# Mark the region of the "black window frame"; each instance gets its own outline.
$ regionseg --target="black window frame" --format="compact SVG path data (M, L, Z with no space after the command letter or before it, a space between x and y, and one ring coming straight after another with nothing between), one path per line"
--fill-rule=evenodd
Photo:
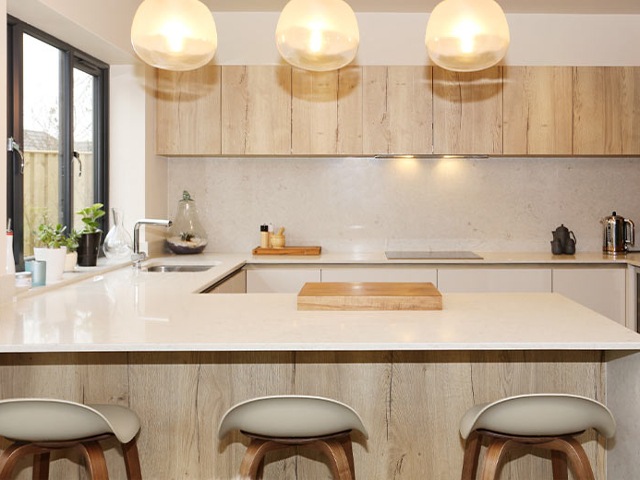
M23 106L23 51L22 38L25 33L60 50L61 58L60 120L63 126L64 136L60 139L62 153L59 178L62 203L61 208L62 215L61 222L69 227L73 222L74 211L85 206L73 206L73 187L70 173L73 172L73 72L75 68L94 76L97 80L94 84L93 126L94 130L94 202L103 203L106 214L100 221L100 228L104 231L109 219L109 65L61 40L12 16L7 16L7 136L13 138L21 148L24 143L24 133L22 120ZM18 268L24 267L24 211L23 198L24 192L23 177L20 171L21 160L17 152L7 150L7 218L11 218L14 232L14 254Z

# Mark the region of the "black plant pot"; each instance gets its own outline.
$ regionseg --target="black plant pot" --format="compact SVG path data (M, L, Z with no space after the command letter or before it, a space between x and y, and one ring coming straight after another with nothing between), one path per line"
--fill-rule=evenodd
M96 266L102 235L102 231L98 231L93 233L84 233L80 235L79 244L77 251L78 255L78 266Z

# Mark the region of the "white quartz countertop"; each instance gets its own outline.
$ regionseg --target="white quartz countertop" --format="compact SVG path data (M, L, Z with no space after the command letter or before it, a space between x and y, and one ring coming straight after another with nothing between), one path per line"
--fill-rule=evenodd
M595 264L610 265L614 264L640 266L640 253L631 253L613 256L598 252L586 252L573 255L556 255L544 252L476 252L482 259L437 259L433 260L411 259L388 260L383 252L367 252L333 253L329 252L316 256L305 256L247 255L247 262L254 265L285 264L337 264L404 265L408 264L419 265L491 265L576 265Z
M152 273L135 270L128 266L111 271L97 272L83 280L37 294L27 295L0 307L0 352L185 351L407 350L496 350L507 349L540 350L640 350L640 335L558 294L544 293L444 294L442 311L402 312L327 312L297 311L295 294L203 294L197 293L256 258L232 254L208 255L155 259L150 263L178 263L217 264L208 271L193 273ZM351 263L323 254L328 263Z

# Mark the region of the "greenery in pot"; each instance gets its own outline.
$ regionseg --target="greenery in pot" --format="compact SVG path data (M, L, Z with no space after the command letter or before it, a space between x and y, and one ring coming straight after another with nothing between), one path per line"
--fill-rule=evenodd
M94 203L94 204L78 211L76 213L81 216L81 220L83 223L83 228L80 232L80 234L91 233L95 233L100 230L98 220L105 215L104 205L101 203Z
M83 229L79 232L78 247L78 265L83 266L97 266L97 260L102 234L102 230L100 229L98 220L106 214L102 203L94 203L94 204L76 212L80 216L83 223Z
M38 226L37 236L39 245L45 248L59 248L67 245L67 239L64 233L67 227L60 224L53 225L45 221Z
M73 229L67 236L65 242L67 249L67 253L76 252L79 245L80 234L77 230Z

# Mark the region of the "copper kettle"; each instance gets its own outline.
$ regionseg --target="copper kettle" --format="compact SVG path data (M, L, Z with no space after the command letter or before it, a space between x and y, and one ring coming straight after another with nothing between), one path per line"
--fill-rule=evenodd
M601 221L603 225L603 251L607 254L613 255L626 253L629 245L634 245L634 223L630 220L618 215L614 211L611 216L604 217Z

